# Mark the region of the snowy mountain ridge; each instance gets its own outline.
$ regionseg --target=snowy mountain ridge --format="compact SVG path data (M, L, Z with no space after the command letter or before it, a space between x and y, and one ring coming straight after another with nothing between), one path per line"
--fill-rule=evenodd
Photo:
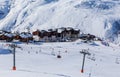
M3 7L2 4L0 4L0 19L1 17L0 24L0 30L2 30L17 31L21 32L26 31L29 27L31 31L38 29L42 30L43 29L57 28L64 27L71 27L80 29L83 33L90 33L105 39L109 39L109 41L113 41L117 43L119 42L118 37L118 33L120 29L120 6L120 0L2 0L0 3L5 3Z

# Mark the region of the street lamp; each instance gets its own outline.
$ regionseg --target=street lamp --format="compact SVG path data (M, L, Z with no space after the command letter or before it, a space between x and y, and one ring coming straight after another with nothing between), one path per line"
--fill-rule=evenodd
M84 72L84 68L85 58L86 55L92 55L87 51L89 50L84 49L79 53L83 54L83 60L81 72L82 74Z

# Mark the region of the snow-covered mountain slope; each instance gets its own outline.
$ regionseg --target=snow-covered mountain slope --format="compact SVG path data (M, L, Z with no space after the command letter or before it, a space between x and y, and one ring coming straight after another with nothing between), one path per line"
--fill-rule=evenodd
M90 44L83 43L79 40L75 41L77 42L65 42L57 43L59 42L53 43L42 43L35 45L37 44L29 44L19 43L16 45L22 48L16 48L16 70L14 71L12 70L13 64L13 54L11 54L6 50L9 49L13 50L5 44L7 43L0 43L0 76L3 77L120 77L120 72L119 74L120 68L120 53L119 51L120 47L116 47L112 45L109 47L107 47L103 45L99 42L95 42ZM81 49L87 49L88 51L91 55L86 55L85 63L84 68L84 73L81 73L82 64L83 60L83 54L82 54L79 52L83 50ZM57 56L59 53L60 50L60 56L61 54L62 58L57 58Z
M117 36L118 37L117 33L119 32L120 28L120 0L3 0L1 1L5 4L3 9L1 9L0 10L1 12L4 8L5 13L6 11L8 12L4 14L6 15L0 15L1 18L0 23L0 29L3 30L9 30L14 32L15 31L21 31L19 32L26 31L29 27L31 31L38 29L47 29L51 28L68 27L79 28L82 32L86 33L90 33L100 37L103 38L108 38L112 41L116 40ZM3 7L1 3L0 6L1 8Z
M0 0L0 19L2 19L9 13L11 4L11 0Z

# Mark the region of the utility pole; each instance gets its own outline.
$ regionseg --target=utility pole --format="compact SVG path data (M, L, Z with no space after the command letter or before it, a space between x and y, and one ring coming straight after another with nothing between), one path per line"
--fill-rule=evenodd
M16 70L16 66L15 63L16 63L15 60L16 62L15 51L16 45L14 43L13 46L13 70Z
M13 70L16 70L16 61L15 48L17 47L16 44L11 44L10 47L13 48Z
M81 72L82 74L84 71L84 67L85 59L86 55L90 55L91 54L87 51L89 50L84 49L79 53L83 54L83 60Z
M13 66L12 70L16 70L16 49L17 45L15 44L11 44L9 45L12 49L13 47ZM20 48L19 46L18 48Z

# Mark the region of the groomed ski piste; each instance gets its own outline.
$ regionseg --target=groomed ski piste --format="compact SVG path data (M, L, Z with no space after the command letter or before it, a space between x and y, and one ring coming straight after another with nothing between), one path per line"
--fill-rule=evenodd
M7 45L11 43L0 43L0 77L120 77L120 72L119 74L120 68L120 53L119 49L120 47L112 44L109 45L109 48L108 46L104 46L101 42L85 43L81 42L81 40L78 40L74 42L68 42L44 43L39 43L35 44L31 43L25 44L27 43L15 43L21 48L16 48L16 70L12 70L13 66L13 54L8 51L9 50L13 50ZM79 52L83 50L81 49L87 49L88 51L91 55L86 55L85 63L84 68L84 73L81 73L82 64L83 60L83 54L82 54ZM57 58L58 53L59 54L61 55L61 58Z

